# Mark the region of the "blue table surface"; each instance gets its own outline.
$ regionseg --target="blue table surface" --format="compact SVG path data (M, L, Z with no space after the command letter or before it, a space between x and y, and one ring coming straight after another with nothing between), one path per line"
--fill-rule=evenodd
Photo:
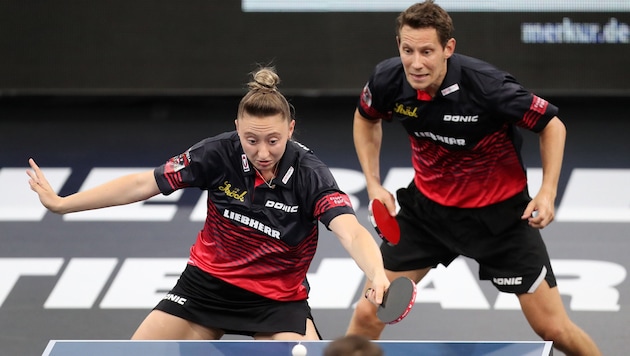
M252 340L236 341L221 340L213 341L140 341L118 340L51 340L41 356L108 356L115 355L120 356L135 355L170 356L189 356L214 355L218 356L247 355L284 355L291 356L291 350L298 342L274 341L256 341ZM381 340L375 342L381 346L386 356L406 355L441 356L457 356L461 355L472 356L521 356L548 356L552 354L552 343L541 341L474 341L391 341ZM300 342L307 348L307 356L321 356L330 340Z

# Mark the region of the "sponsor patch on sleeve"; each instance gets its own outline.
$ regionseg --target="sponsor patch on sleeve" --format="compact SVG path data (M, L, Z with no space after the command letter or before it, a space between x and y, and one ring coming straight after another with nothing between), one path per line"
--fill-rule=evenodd
M530 109L531 110L540 114L544 114L547 108L548 104L546 100L534 95Z
M366 84L363 89L361 96L361 101L365 107L371 107L372 103L372 96L371 92L369 88L369 83L366 83Z
M189 157L189 153L187 152L174 157L173 157L167 161L165 168L165 172L169 173L172 172L177 172L184 168L188 166L190 162Z
M326 197L328 201L331 208L343 206L353 207L349 198L346 194L338 193L334 193L332 194L331 194Z

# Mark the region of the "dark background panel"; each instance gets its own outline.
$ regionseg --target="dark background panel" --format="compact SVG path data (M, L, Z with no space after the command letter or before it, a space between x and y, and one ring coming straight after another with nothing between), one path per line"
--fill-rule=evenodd
M113 154L99 157L100 165L114 167L137 166L138 162L150 159L162 160L184 150L201 139L233 128L240 96L156 96L150 97L128 96L97 97L19 96L15 97L0 97L0 160L0 166L21 166L26 164L25 157L32 155L46 160L49 166L66 166L70 160L88 166L93 158L93 148ZM627 168L630 141L618 135L630 131L630 109L624 97L551 97L545 98L560 108L559 115L567 127L568 133L564 163L566 167L600 168L605 167ZM358 96L310 97L286 95L288 100L296 107L296 126L295 137L314 149L330 164L359 169L358 163L336 153L354 153L351 143L352 117L358 100ZM385 135L390 135L387 149L399 154L388 157L387 166L408 166L409 155L399 153L408 151L408 140L402 128L395 123L384 123ZM535 135L524 131L524 153L527 164L540 166ZM52 139L55 147L50 147Z
M219 1L191 0L184 3L160 0L86 2L78 0L36 1L0 0L0 95L17 95L37 93L96 94L240 94L249 72L259 63L273 63L278 66L286 92L304 95L348 95L358 93L377 61L397 54L394 36L395 12L243 13L239 1ZM574 43L526 44L521 42L521 23L558 24L568 19L573 23L595 23L602 27L614 18L627 27L630 22L630 13L507 13L453 12L452 16L455 23L458 52L482 58L512 73L527 86L543 95L630 95L627 83L630 78L625 62L630 56L630 44L578 44Z

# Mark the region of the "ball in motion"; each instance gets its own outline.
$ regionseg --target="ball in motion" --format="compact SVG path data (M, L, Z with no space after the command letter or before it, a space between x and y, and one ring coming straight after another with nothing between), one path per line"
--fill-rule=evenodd
M292 356L306 356L307 354L307 349L304 345L300 344L296 344L292 349Z

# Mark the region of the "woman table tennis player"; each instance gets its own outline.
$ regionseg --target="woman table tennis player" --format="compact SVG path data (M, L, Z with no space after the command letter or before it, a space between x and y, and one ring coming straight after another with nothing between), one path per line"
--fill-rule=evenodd
M375 292L369 296L369 300L379 305L389 282L385 274L379 249L371 234L357 221L348 196L340 190L329 169L305 146L292 139L295 123L290 104L276 86L280 80L273 67L265 67L255 71L247 93L240 102L235 122L236 130L204 139L155 169L118 178L91 189L60 197L51 187L35 161L30 159L29 184L44 206L54 213L63 214L132 203L146 200L158 194L167 195L184 188L199 188L208 192L207 215L204 225L191 249L188 263L175 286L145 318L133 335L132 339L219 339L226 334L246 335L258 339L320 339L307 301L309 290L306 275L317 248L318 221L335 233L342 245L368 277Z

